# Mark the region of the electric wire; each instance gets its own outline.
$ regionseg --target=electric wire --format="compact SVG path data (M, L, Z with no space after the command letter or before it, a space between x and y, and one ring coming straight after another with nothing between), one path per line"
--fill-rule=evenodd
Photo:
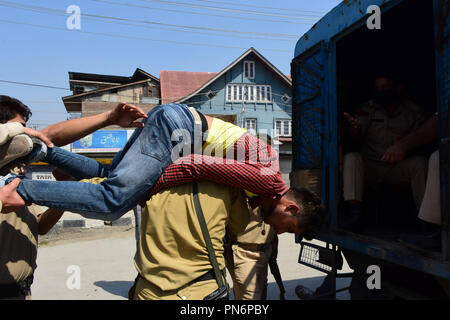
M250 17L245 17L224 15L211 13L197 12L182 10L169 9L165 8L160 8L143 5L134 4L130 3L124 3L112 1L102 0L91 0L89 1L97 2L106 3L119 6L134 7L148 9L155 11L163 11L167 12L187 14L194 15L199 15L213 17L217 17L229 19L235 19L249 21L262 21L266 23L270 22L273 23L285 23L303 25L311 25L315 22L304 22L285 20L262 19Z
M117 38L135 40L149 41L158 42L169 43L181 45L199 46L206 47L214 47L219 48L234 49L247 50L247 47L225 45L206 43L199 43L183 41L167 40L158 39L141 37L134 36L130 36L115 34L100 32L93 32L81 30L69 30L65 28L43 25L14 21L4 19L0 19L0 22L19 25L23 25L33 27L59 31L72 32L100 36ZM289 50L276 49L268 48L261 48L261 50L271 51L278 52L283 52L287 53L292 51Z
M262 36L279 37L288 38L292 40L298 40L298 35L291 34L275 33L251 32L236 30L225 29L184 25L171 24L154 21L146 20L141 20L126 18L94 14L83 12L82 16L93 18L124 22L130 22L163 26L169 27L186 29L207 31L228 33L235 34L241 34L257 36ZM12 2L8 1L0 1L0 6L29 11L49 13L64 15L64 16L69 15L63 10L39 6L26 5Z
M258 15L273 17L292 19L301 19L314 21L318 19L307 18L303 18L299 16L292 16L280 14L273 14L265 12L256 11L250 10L235 9L219 7L215 6L200 5L181 2L176 1L156 0L139 0L137 1L146 2L159 3L177 6L189 7L194 8L198 8L208 10L220 11L238 13Z

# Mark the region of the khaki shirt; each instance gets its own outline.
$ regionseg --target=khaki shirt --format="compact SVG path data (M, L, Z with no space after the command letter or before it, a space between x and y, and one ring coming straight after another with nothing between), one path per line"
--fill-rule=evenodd
M379 106L371 100L363 106L359 112L358 117L361 123L363 138L363 142L361 146L361 151L362 155L371 160L380 160L388 148L393 145L395 141L402 138L422 125L426 119L423 108L411 101L407 100L403 101L396 112L389 116L385 109Z
M237 235L235 240L239 243L248 244L264 244L272 242L276 234L275 230L268 224L264 223L261 211L261 207L260 206L252 210L249 208L250 220L244 232Z
M32 275L36 267L37 250L38 242L38 227L37 216L29 210L29 208L24 206L16 212L8 213L0 213L0 284L6 284L21 281Z
M134 260L136 268L142 277L152 284L164 291L178 289L204 274L212 268L203 236L194 207L193 196L193 184L185 184L156 194L148 201L145 209L142 214L141 234L138 249ZM247 206L247 200L242 190L220 185L207 181L198 181L200 201L220 269L225 269L223 241L226 225L234 232L239 233L244 230L249 220Z

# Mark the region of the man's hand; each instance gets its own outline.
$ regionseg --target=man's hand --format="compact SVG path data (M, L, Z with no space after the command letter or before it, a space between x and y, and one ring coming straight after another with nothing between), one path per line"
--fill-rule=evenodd
M30 136L32 136L41 140L49 147L51 148L54 146L52 142L42 133L33 129L25 127L24 129L24 133Z
M144 113L142 109L131 104L124 103L122 102L113 110L109 112L108 116L108 120L110 124L120 126L125 128L130 127L143 127L144 123L135 120L142 118L148 118L148 116Z
M26 204L25 202L16 191L17 187L22 179L16 178L7 185L1 188L0 189L0 201L2 201L2 213L6 213L13 212L19 209Z
M359 119L351 116L349 113L345 112L344 111L344 115L347 119L350 125L352 132L352 133L357 134L361 132L361 123Z
M398 141L397 140L394 144L387 149L381 159L381 161L387 162L390 163L396 163L401 161L405 158L407 154L407 150L406 149L402 143Z

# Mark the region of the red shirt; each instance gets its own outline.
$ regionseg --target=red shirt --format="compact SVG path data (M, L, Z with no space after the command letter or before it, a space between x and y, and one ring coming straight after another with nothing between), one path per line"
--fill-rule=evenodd
M151 191L152 196L162 190L198 180L209 180L217 183L247 190L258 195L274 197L284 195L289 189L284 182L279 168L278 155L275 149L261 140L245 132L236 142L233 149L234 157L230 158L221 158L207 155L193 154L178 159L168 166Z

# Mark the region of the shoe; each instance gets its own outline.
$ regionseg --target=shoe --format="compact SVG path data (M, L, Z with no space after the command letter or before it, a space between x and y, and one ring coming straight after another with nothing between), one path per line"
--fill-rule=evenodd
M32 140L29 136L24 134L19 135L15 136L8 142L0 146L0 169L3 170L7 166L11 168L10 164L14 161L29 154L33 149L34 144Z
M313 298L314 296L314 292L308 288L303 286L304 285L297 285L295 289L295 292L298 297L303 300L309 300Z
M327 275L320 286L319 286L314 292L308 288L303 286L304 285L297 285L295 289L295 292L298 297L303 300L328 300L333 299L333 296L331 292L331 285L332 277L331 275Z
M47 151L47 145L39 139L22 134L13 137L7 144L0 146L0 175L6 175L14 168L23 164L27 164L40 161L45 158Z
M23 175L19 175L15 173L11 172L4 176L0 176L0 188L4 187L6 185L16 178L18 178L23 179L24 177Z
M430 234L403 234L399 236L399 241L404 244L415 249L426 251L439 252L441 251L441 231L437 231Z

